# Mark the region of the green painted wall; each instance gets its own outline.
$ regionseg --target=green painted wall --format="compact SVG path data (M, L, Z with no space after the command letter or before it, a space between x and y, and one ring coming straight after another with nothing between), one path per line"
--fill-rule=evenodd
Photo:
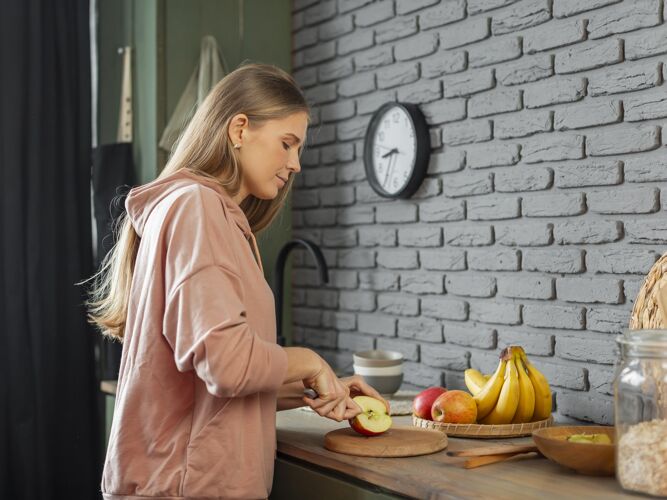
M201 36L212 35L217 39L230 70L246 60L274 64L291 72L291 0L98 0L98 35L99 91L98 126L100 143L114 142L116 138L122 58L117 52L118 47L129 45L134 48L133 75L134 109L134 155L138 176L142 184L152 180L165 164L167 157L157 144L162 131L198 61ZM288 204L271 227L257 237L268 281L272 283L273 268L279 248L291 238L291 218ZM291 340L291 296L288 292L285 298L284 334ZM286 272L287 281L291 275L289 268ZM291 288L288 281L286 291Z

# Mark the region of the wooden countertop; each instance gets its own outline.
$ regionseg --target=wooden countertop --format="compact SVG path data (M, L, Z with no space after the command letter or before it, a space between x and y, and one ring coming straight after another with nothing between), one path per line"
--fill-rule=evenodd
M450 438L447 450L435 454L405 458L379 458L357 457L330 452L323 447L324 435L331 430L348 426L318 416L311 412L297 409L277 413L278 453L299 459L327 469L333 470L399 494L422 499L455 498L492 498L496 499L537 498L560 498L613 499L642 497L624 492L613 477L588 477L568 470L544 458L538 458L533 455L515 458L508 461L472 469L464 469L461 465L465 459L448 457L445 451L464 449L497 443L527 444L532 442L532 438L485 440ZM411 425L411 417L393 417L395 425Z

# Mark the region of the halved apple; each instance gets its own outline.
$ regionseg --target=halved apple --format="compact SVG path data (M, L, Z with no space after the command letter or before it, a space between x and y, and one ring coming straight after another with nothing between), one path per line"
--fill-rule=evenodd
M389 429L392 424L392 420L383 402L377 399L367 396L357 396L352 399L359 405L363 412L349 421L350 426L357 432L365 436L375 436L383 433Z

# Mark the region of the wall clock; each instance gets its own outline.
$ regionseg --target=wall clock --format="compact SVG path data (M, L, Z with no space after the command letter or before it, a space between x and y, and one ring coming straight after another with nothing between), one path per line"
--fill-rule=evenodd
M364 162L367 179L374 190L383 197L392 198L408 198L417 191L426 174L430 155L430 137L425 118L418 106L414 104L391 102L383 105L373 115L365 135L364 152Z

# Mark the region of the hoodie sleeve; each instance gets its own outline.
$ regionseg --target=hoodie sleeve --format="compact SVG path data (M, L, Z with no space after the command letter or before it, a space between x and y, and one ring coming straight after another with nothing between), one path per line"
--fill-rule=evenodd
M274 391L281 387L287 367L287 355L281 347L274 343L265 341L250 328L246 320L244 301L251 299L243 296L242 277L235 271L236 261L229 239L234 236L232 223L226 219L217 195L212 194L213 199L205 199L205 193L199 191L176 200L167 228L167 250L165 258L166 300L163 333L173 350L177 368L181 371L194 370L199 378L204 381L210 394L220 397L240 397L254 393ZM181 263L180 269L168 269Z

